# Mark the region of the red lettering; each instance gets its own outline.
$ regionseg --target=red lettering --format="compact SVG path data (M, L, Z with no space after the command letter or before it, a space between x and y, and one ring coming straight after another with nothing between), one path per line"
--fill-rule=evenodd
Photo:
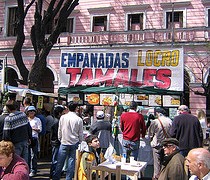
M97 79L97 83L105 83L107 87L108 86L112 86L113 77L114 73L114 69L107 69L106 73L104 75L101 69L96 69L95 74L95 78ZM95 83L94 84L95 86Z
M154 84L153 79L155 75L156 77L156 69L144 69L143 74L143 83L147 86L154 86Z
M69 82L69 86L74 86L76 81L76 76L79 74L81 74L81 68L67 68L66 70L66 74L70 74Z
M157 70L156 76L156 80L160 81L161 82L156 82L155 85L156 87L162 89L160 88L165 89L169 89L171 85L171 78L170 80L171 74L171 70L169 69L159 69L161 70Z
M130 79L129 86L134 87L132 86L139 87L143 85L143 84L141 81L137 81L137 79L138 69L131 69Z
M114 85L115 86L121 85L120 84L124 86L128 86L129 84L129 82L128 69L119 69L115 78Z
M92 79L93 81L93 76L92 69L86 68L84 70L83 68L81 75L77 84L82 85L92 85L93 83Z

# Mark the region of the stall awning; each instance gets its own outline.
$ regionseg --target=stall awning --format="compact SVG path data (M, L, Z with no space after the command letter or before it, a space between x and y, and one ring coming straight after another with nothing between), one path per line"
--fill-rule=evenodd
M26 88L23 88L11 86L7 85L7 87L5 84L5 90L6 88L8 92L12 93L16 93L20 96L25 97L26 94L31 94L39 96L47 96L52 97L56 97L59 96L53 93L47 93L34 90Z
M151 87L107 87L109 86L104 87L100 87L80 86L76 86L74 87L69 87L67 88L63 87L59 88L58 93L64 95L70 94L73 93L111 93L115 94L118 93L135 94L154 94L171 95L181 95L182 93L182 91L175 91L163 89L157 89L153 87L149 86Z

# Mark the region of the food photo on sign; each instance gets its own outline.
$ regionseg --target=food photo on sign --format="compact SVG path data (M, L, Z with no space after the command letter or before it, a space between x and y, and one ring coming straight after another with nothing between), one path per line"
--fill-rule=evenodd
M141 105L148 105L149 103L149 95L143 94L135 94L134 97L134 101L139 102L141 102Z
M83 101L79 94L68 94L68 102L72 101L79 104L83 104Z
M163 95L163 106L173 107L177 107L180 106L180 96L172 95Z
M100 101L100 97L99 94L91 93L93 94L85 94L85 101L87 104L94 105L99 105Z
M119 94L119 105L128 106L130 106L130 102L133 101L133 96L135 95L131 94Z
M161 95L149 95L149 106L161 106L162 102L162 100Z
M114 94L100 94L100 105L107 106L114 106L115 99L116 95Z

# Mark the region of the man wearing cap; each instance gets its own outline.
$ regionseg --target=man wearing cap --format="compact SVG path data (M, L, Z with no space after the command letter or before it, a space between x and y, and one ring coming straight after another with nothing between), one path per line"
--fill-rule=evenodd
M76 154L76 150L78 147L79 143L81 143L83 139L83 122L81 118L76 114L76 110L78 105L72 101L68 104L69 112L66 114L62 115L60 118L58 130L58 139L61 143L59 150L57 159L58 159L56 167L55 173L52 178L54 180L60 180L61 173L65 162L66 158L68 163L67 165L66 180L70 180L73 179L74 175L75 164Z
M161 159L162 161L159 151L161 147L161 144L164 139L169 137L169 131L171 127L172 121L171 119L166 116L166 111L162 108L157 108L156 107L155 112L157 118L151 122L151 123L148 129L148 134L151 139L151 145L153 153L154 169L153 178L154 178L159 174L161 166Z
M189 152L186 158L186 165L189 169L191 175L194 175L192 176L191 176L190 180L209 180L210 178L210 153L207 149L201 148L196 148L189 151Z
M188 178L187 174L185 170L184 165L185 160L183 156L179 153L179 142L177 139L173 138L168 138L164 140L163 140L162 144L164 151L165 156L164 161L161 168L160 174L158 180L164 180L168 179L179 180L187 180Z
M18 111L17 110L17 102L13 100L9 100L6 102L6 106L9 113L9 115L5 118L3 132L3 140L10 141L14 144L15 148L15 152L20 156L27 162L28 162L28 158L29 154L28 151L28 147L29 139L33 138L32 137L32 130L27 117L25 113Z
M134 101L133 100L130 104L130 108L129 112L122 113L121 117L120 118L120 127L122 131L123 135L123 142L122 140L123 148L123 152L127 154L129 157L129 155L134 156L134 159L137 160L138 156L140 141L140 137L145 138L146 128L143 115L136 112L137 107L137 103Z
M99 139L101 150L102 148L102 153L104 153L104 155L106 150L109 146L111 137L112 130L112 126L110 122L106 120L104 120L104 118L105 116L103 111L98 111L96 115L97 121L92 125L91 125L89 130L91 134L97 135Z
M185 157L191 149L195 148L202 147L203 135L201 126L199 121L197 117L191 114L189 108L185 105L181 105L178 109L179 115L174 117L174 119L172 123L172 128L171 126L170 133L171 137L175 138L179 141L180 145L179 147L180 149L180 153Z

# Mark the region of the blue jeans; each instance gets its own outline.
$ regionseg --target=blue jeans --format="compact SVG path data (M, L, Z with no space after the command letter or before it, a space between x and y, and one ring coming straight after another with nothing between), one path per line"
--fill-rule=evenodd
M55 173L56 165L57 165L57 161L58 157L57 159L58 156L59 146L52 146L52 160L50 172L50 176L52 177Z
M122 142L123 148L123 153L130 154L131 157L132 155L137 162L138 154L139 150L140 140L138 141L133 142L135 141L124 140L123 138Z
M28 148L28 140L23 140L25 141L19 142L14 144L15 148L15 153L22 157L28 164L29 153Z
M52 178L54 180L60 180L61 173L66 159L67 157L68 162L68 166L66 174L66 180L72 180L72 179L74 176L75 163L76 155L76 149L78 148L79 142L73 145L65 145L61 144L59 149L56 169L55 172L55 173Z

